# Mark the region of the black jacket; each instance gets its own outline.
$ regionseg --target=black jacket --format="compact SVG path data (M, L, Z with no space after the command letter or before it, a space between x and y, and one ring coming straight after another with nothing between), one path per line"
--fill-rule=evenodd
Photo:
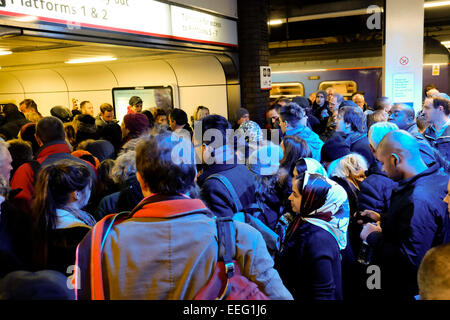
M398 184L391 179L381 170L379 161L375 161L366 172L367 178L360 183L360 190L358 194L358 210L363 211L367 209L380 213L387 212L390 202L392 190Z
M447 192L448 175L436 165L411 178L399 182L398 186L393 190L389 209L386 214L381 216L381 224L382 232L372 232L366 240L373 249L373 257L372 264L380 266L382 275L381 280L381 286L386 295L398 299L411 299L418 294L417 279L417 271L426 252L432 247L449 242L450 223L447 205L443 200Z
M29 218L29 214L25 214L12 204L11 200L17 192L12 190L8 199L1 204L0 227L0 278L13 271L24 270L29 266L31 259L31 239L30 234L31 226Z
M338 300L342 299L342 284L341 261L339 248L337 242L330 233L319 227L307 222L303 222L294 232L290 238L285 241L284 247L277 258L275 265L285 286L291 293L295 300Z
M351 152L359 153L361 155L366 159L368 166L372 165L376 160L376 159L371 150L370 150L368 138L366 133L354 132L351 133L346 135L345 134L345 139L349 144Z
M201 190L201 198L212 212L217 216L231 216L235 213L233 200L229 192L221 182L217 179L206 179L213 174L219 173L227 178L233 186L244 209L248 208L255 203L255 188L254 177L244 164L213 164L205 169L205 170L198 178L197 182Z
M144 197L141 190L139 183L135 175L131 175L127 180L124 186L121 187L120 191L111 194L106 196L101 200L99 205L94 216L98 221L107 215L115 213L119 213L125 211L132 211L136 206Z

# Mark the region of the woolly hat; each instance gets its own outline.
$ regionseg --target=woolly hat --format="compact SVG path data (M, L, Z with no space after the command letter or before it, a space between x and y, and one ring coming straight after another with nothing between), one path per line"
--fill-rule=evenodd
M323 144L321 151L321 161L329 163L346 155L351 153L349 144L345 140L344 136L340 134L335 134Z
M106 159L113 159L115 156L115 150L113 145L109 141L105 140L97 140L89 143L85 146L85 150L89 152L101 162Z
M145 130L149 128L149 121L146 115L145 115L141 113L131 113L126 115L123 119L125 126L130 132L130 136L135 137L136 137L140 135L145 132Z
M94 170L98 168L100 166L100 162L97 157L94 156L89 152L85 150L77 150L73 152L72 151L72 155L87 162L92 166Z
M60 119L63 123L72 121L71 120L71 116L72 116L70 111L68 108L60 106L54 106L50 111L51 115Z
M239 136L243 136L248 139L249 144L250 143L254 143L262 140L263 136L262 131L260 127L256 122L250 120L243 123L242 123L235 133Z
M239 108L236 113L236 120L238 120L242 118L244 116L248 114L249 114L248 110L244 108Z
M249 158L248 163L248 167L250 171L256 174L266 176L270 176L275 174L278 170L280 165L280 161L283 156L283 152L280 146L272 143L266 145L261 147L252 153Z

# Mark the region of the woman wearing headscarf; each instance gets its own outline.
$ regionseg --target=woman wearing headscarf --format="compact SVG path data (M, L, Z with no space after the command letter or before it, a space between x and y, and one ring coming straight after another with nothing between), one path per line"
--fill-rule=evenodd
M348 210L343 209L347 204L347 196L344 189L336 183L319 174L305 172L293 179L291 196L289 197L293 210L297 214L289 226L279 254L276 260L276 265L283 282L296 300L342 300L342 281L340 252L346 245L348 218Z
M315 173L320 174L327 177L327 173L325 169L320 162L312 158L304 157L306 158L301 158L297 160L294 167L293 166L293 171L291 175L295 178L306 171L310 173Z

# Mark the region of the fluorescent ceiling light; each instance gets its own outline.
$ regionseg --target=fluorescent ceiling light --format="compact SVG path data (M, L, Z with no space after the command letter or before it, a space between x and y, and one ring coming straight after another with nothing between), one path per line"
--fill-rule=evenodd
M425 63L427 64L423 64L423 66L427 66L442 65L447 65L447 63Z
M430 8L435 7L448 6L450 5L450 1L431 1L429 2L425 2L424 4L424 8Z
M442 41L441 44L447 47L450 47L450 41Z
M284 21L280 19L275 19L277 20L271 20L267 23L272 26L275 25L280 25L284 23Z
M0 50L0 55L8 55L13 53L10 51L4 51Z
M19 22L30 22L38 20L39 19L35 16L24 16L20 17L14 18L12 19Z
M275 74L279 74L290 73L307 72L316 72L327 71L327 69L313 69L309 70L298 70L282 71L273 71L270 73Z
M90 58L74 59L67 61L64 63L70 64L89 63L96 62L113 61L118 59L114 57L93 57L95 58Z

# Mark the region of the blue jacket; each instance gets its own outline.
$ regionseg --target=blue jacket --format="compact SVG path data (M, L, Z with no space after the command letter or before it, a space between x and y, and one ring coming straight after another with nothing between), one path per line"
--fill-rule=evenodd
M321 149L324 143L323 142L317 134L313 132L310 128L300 125L299 127L286 131L285 136L289 136L292 135L297 136L301 138L306 141L312 153L312 158L313 158L320 162L321 153Z
M419 150L421 154L422 159L429 168L432 164L436 163L435 152L425 137L419 132L416 124L415 123L405 129L417 140L417 141L419 145Z
M426 130L424 134L425 137L428 141L432 147L436 148L447 161L450 161L450 126L447 126L444 131L442 135L438 137L436 132L435 129L430 126Z
M379 161L375 161L366 172L367 178L360 183L360 190L358 194L358 210L361 211L368 209L380 213L387 212L390 203L391 195L393 189L398 184L391 179L381 170Z
M284 284L292 294L295 300L342 300L342 281L340 252L336 241L330 233L319 227L305 221L292 235L285 243L285 247L280 253L276 260L276 267Z
M213 164L205 169L205 170L198 178L197 182L201 190L201 198L210 210L217 216L231 216L235 213L234 206L234 202L229 192L222 183L217 179L206 179L213 174L219 173L227 178L233 186L244 209L249 207L255 203L255 186L254 177L244 164Z
M411 299L418 293L417 280L417 271L426 252L433 247L449 241L450 224L447 204L442 201L447 192L447 185L449 178L438 166L434 165L423 172L411 178L400 181L398 186L393 189L390 206L386 214L381 216L381 224L382 232L372 232L366 240L374 250L372 263L380 266L382 274L381 285L387 296L394 296L398 299Z

